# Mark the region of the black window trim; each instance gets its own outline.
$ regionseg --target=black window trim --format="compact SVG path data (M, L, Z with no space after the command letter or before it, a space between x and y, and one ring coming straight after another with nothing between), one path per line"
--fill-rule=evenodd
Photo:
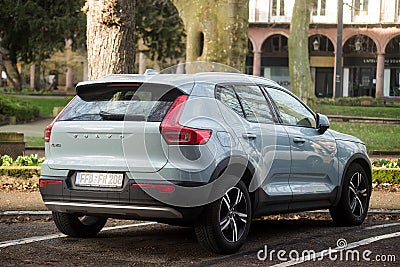
M275 104L272 100L268 93L266 91L264 87L266 86L262 84L259 84L258 86L263 94L273 115L275 124L282 124L282 120Z

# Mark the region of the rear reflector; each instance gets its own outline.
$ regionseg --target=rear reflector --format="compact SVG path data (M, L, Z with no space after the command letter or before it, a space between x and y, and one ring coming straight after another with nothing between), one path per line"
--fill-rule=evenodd
M179 124L179 120L188 97L187 95L180 95L174 102L168 111L160 125L160 131L165 141L170 145L199 145L207 143L211 135L212 131L210 130L199 129L183 126Z
M62 184L62 180L58 180L46 179L40 179L39 183L40 187L45 187L50 184L56 185L60 185Z
M175 187L174 185L170 185L154 184L133 184L130 186L134 187L147 188L157 189L156 190L163 193L171 193L175 191Z

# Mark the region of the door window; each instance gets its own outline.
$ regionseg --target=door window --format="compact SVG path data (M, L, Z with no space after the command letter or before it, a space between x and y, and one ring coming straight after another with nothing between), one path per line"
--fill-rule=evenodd
M273 88L268 88L267 91L277 107L279 111L282 120L284 124L289 125L308 127L316 127L316 122L313 113L308 109L307 109L305 105L297 99L291 95L281 90Z

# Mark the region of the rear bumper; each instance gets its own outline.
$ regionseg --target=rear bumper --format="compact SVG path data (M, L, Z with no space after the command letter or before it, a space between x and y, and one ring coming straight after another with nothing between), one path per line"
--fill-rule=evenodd
M112 218L149 220L153 220L163 222L176 221L191 222L195 221L202 211L204 207L180 207L166 204L156 199L147 193L140 187L131 185L138 183L138 181L127 179L125 180L123 188L117 189L113 189L81 188L74 186L74 174L66 177L41 176L40 181L45 180L58 181L58 183L50 183L40 187L41 196L47 208L52 211L88 215L100 216ZM173 198L174 192L159 193ZM146 184L153 183L161 184L163 181L150 181L146 180Z
M73 213L78 213L96 215L108 215L139 218L152 218L179 219L183 219L182 213L171 207L153 206L127 205L108 204L92 203L69 202L51 201L45 201L45 204L49 210L60 212Z

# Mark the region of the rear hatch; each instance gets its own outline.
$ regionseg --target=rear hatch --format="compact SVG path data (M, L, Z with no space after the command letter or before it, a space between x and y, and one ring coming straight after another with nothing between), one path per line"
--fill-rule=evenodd
M154 172L162 168L167 162L167 149L159 130L160 123L176 98L184 93L178 89L168 85L145 83L102 83L100 84L88 84L77 88L77 95L57 119L51 127L50 139L46 144L46 160L49 167L53 169L111 171Z

